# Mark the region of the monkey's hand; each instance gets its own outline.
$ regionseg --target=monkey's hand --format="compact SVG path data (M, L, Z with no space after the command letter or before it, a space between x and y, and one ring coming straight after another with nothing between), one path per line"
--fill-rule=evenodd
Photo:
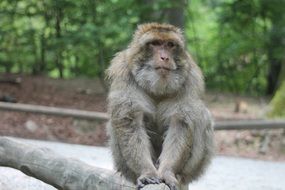
M158 176L156 172L155 173L153 172L149 172L142 174L137 180L137 189L139 190L143 188L145 186L149 184L157 184L161 183L161 181Z
M159 172L159 176L162 182L164 182L170 189L171 190L179 190L177 189L178 185L178 181L175 176L175 175L172 171L168 170L164 171Z

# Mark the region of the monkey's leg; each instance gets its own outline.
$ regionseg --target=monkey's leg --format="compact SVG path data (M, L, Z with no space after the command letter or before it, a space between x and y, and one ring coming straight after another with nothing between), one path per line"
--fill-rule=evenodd
M147 184L156 184L160 183L158 176L157 171L153 163L151 153L152 155L152 149L151 144L144 125L143 118L143 112L137 113L131 116L126 117L119 122L112 122L112 128L116 142L120 152L120 154L124 163L119 164L126 165L130 169L136 174L137 182L138 187L141 188Z
M158 170L160 178L169 186L171 190L175 190L180 186L180 181L176 178L175 174L182 169L184 163L189 159L192 145L192 130L189 124L184 123L183 121L179 121L177 118L173 117L171 120L166 136L164 140L161 154L159 158L159 166Z

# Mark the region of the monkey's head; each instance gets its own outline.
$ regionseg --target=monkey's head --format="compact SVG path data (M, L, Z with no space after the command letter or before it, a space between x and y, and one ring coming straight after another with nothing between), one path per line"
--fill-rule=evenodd
M185 45L183 36L180 29L168 24L160 24L152 23L148 24L139 25L134 35L133 40L129 48L131 50L131 72L137 84L153 95L164 95L173 94L180 90L184 83L187 77L187 73L189 69L190 65L188 64L189 58L185 50Z
M153 96L162 96L175 95L183 89L189 88L192 93L198 93L203 85L202 74L185 49L185 42L181 30L174 26L167 24L148 23L150 24L140 24L134 34L133 39L129 46L126 50L119 53L117 55L113 60L111 65L107 71L108 77L114 81L130 79L143 89L144 91Z

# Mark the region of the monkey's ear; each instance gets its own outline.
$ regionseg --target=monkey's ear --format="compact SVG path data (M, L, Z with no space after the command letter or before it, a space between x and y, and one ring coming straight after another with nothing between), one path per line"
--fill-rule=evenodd
M121 79L125 78L129 76L129 71L130 71L128 63L128 61L126 58L126 51L122 51L122 52L117 53L114 58L113 58L109 67L105 72L106 76L107 79L112 81L113 80L117 78L121 78Z

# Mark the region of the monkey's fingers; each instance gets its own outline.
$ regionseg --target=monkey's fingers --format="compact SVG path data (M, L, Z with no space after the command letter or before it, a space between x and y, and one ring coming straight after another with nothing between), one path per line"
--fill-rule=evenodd
M157 184L161 183L161 180L159 178L155 177L142 177L144 178L140 178L137 180L137 184L138 190L142 188L146 185L151 184Z
M142 183L139 184L138 182L137 186L137 190L138 190L142 189L145 185Z
M149 184L157 184L161 183L161 180L159 178L155 177L146 177L139 179L140 182L146 185Z
M145 178L141 179L138 179L137 182L137 188L138 190L142 189L145 185L147 185L146 181L143 179Z

